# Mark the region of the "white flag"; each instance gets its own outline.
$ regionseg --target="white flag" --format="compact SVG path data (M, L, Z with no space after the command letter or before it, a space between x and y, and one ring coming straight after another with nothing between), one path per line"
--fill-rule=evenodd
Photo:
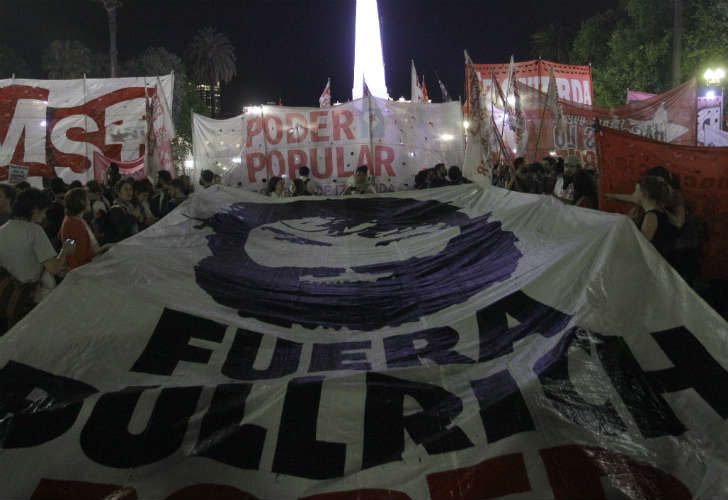
M413 59L411 62L411 102L416 103L420 103L424 102L424 97L421 85L420 85Z
M331 79L329 78L325 87L319 99L319 104L321 108L327 107L331 107L331 94L330 85Z

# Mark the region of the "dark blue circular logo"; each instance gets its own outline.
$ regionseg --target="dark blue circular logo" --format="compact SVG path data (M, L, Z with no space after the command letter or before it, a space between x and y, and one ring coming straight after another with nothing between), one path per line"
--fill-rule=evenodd
M195 268L197 283L219 303L237 310L243 316L286 327L296 323L308 328L322 327L366 331L408 323L462 302L493 284L507 279L514 271L521 255L515 245L516 237L487 215L471 218L453 205L436 201L401 198L348 198L284 203L239 203L207 220L205 224L214 230L207 238L213 255L203 259Z

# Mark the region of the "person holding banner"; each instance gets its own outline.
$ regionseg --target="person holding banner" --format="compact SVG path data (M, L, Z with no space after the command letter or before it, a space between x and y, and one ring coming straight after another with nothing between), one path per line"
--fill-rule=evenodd
M266 191L266 195L273 198L282 198L286 196L285 189L285 183L282 177L274 176L270 178Z
M50 201L44 193L37 189L32 188L18 195L13 206L12 219L0 227L0 288L3 292L0 296L0 310L10 325L21 318L34 304L40 302L57 284L52 275L63 276L67 270L66 259L74 254L75 246L70 242L64 242L61 250L57 253L40 224L43 220Z

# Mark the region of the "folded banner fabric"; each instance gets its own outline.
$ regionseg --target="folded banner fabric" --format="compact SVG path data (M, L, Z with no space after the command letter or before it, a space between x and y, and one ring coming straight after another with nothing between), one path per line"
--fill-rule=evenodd
M625 213L632 207L624 203L604 199L604 193L616 193L629 194L633 192L636 184L648 168L662 165L680 178L680 189L684 196L688 211L699 218L700 225L705 227L706 233L702 243L703 255L703 275L709 278L728 279L728 191L728 148L675 146L608 128L600 128L596 137L599 148L601 174L600 179L600 209Z
M172 102L173 75L158 77L57 80L0 79L0 180L7 178L9 163L29 167L29 176L62 177L67 183L77 179L83 182L93 179L93 154L98 153L118 161L132 161L145 154L148 127L147 105L159 88L168 104ZM157 122L169 122L169 108L166 115L152 115L155 133L159 136ZM166 151L170 148L171 134L158 141L156 148Z
M193 148L196 177L202 169L210 169L224 176L224 184L259 191L273 175L294 178L300 166L309 166L313 178L327 194L341 193L358 166L367 165L379 192L411 189L414 185L414 175L422 169L432 167L439 163L462 166L464 151L463 116L459 103L417 104L394 102L371 97L328 108L290 108L279 106L250 107L243 115L224 120L215 120L194 114L193 127Z
M689 289L626 217L566 206L554 199L468 185L428 190L346 198L273 199L219 185L197 193L156 225L116 246L99 260L71 272L56 290L0 340L0 469L9 480L0 482L0 498L109 498L371 499L598 498L716 498L728 496L726 437L728 429L728 325Z

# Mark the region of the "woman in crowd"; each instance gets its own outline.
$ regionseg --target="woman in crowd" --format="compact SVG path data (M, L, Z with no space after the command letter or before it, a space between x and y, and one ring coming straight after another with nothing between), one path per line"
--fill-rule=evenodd
M133 204L134 192L134 181L128 178L117 182L114 188L116 196L115 201L108 213L104 226L104 234L106 243L115 243L131 236L139 231L139 221L142 217L140 210Z
M270 178L266 191L267 196L275 198L283 198L285 195L285 184L282 178L278 176L274 176Z
M70 242L64 242L60 252L56 252L40 224L51 201L39 190L31 188L18 194L13 206L12 219L0 227L0 321L0 330L3 330L2 319L7 328L23 317L34 305L42 300L57 284L53 275L62 276L66 271L66 259L73 255L75 248Z
M67 266L69 270L74 269L89 262L96 256L108 250L109 245L100 246L91 229L83 217L84 212L88 209L89 201L86 191L82 188L73 188L66 193L65 198L66 215L59 234L61 241L70 242L75 246L75 253L67 259Z
M291 194L295 197L300 196L311 196L311 193L308 192L306 184L303 179L299 178L295 178L292 185L292 190Z
M134 201L137 209L141 217L138 220L141 228L145 228L150 226L155 223L157 219L152 212L150 204L150 200L154 193L153 184L147 179L134 181Z
M660 254L668 260L678 233L678 228L671 223L664 207L668 201L670 192L667 183L661 178L645 174L640 180L635 190L639 204L644 212L644 216L640 228L641 232L653 244Z

